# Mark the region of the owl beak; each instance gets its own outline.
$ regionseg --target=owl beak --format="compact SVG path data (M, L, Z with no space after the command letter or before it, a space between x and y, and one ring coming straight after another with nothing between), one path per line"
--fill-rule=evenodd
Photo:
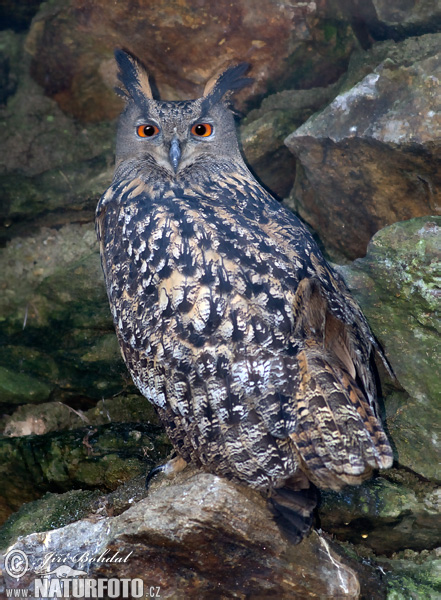
M175 172L176 172L178 167L181 156L181 150L180 146L179 141L176 136L171 141L169 154L170 160Z

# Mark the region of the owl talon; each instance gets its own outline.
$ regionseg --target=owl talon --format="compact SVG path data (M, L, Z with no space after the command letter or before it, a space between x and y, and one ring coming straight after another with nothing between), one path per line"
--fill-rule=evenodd
M152 469L147 475L145 485L147 490L151 480L151 479L160 472L164 472L167 477L169 477L182 471L187 465L186 461L179 456L175 456L174 458L170 460L166 463L158 466Z
M147 474L145 484L145 488L148 490L151 480L159 473L165 471L166 465L164 464L156 467L150 470L151 471Z

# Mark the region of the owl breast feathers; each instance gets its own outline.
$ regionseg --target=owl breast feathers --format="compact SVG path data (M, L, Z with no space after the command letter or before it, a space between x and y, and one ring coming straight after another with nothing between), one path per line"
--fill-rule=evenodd
M272 512L297 542L308 530L315 501L313 485L339 490L343 485L360 483L376 469L390 467L393 456L377 414L376 391L370 360L376 346L367 322L339 276L325 260L313 238L297 217L285 209L258 184L244 163L239 150L233 116L225 100L231 92L250 82L243 77L247 65L233 66L207 84L203 97L182 103L154 100L146 71L129 53L116 51L121 89L126 105L118 127L115 179L98 204L96 223L109 300L123 357L137 387L155 406L179 457L214 473L247 484L268 494Z

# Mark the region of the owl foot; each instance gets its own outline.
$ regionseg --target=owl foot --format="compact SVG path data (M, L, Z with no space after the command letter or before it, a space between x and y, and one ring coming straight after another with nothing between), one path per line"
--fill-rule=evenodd
M272 495L268 500L268 506L273 515L275 521L285 538L293 544L299 543L303 538L307 536L311 528L313 521L313 512L318 500L316 487L312 486L307 489L294 490L287 487L274 491Z
M180 456L176 456L170 460L166 463L158 466L152 469L148 474L146 478L145 485L147 490L153 477L162 472L168 477L169 477L180 472L187 466L187 462Z

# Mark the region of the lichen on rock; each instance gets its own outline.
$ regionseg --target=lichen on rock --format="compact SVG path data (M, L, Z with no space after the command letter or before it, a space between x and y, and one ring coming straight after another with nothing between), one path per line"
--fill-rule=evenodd
M395 390L386 399L386 420L399 463L430 479L441 482L441 446L439 442L441 438L441 381L439 376L441 361L441 347L439 341L441 330L441 217L423 217L392 225L378 232L369 245L366 257L340 269L350 288L361 304L374 332L384 349L397 379L408 394Z

